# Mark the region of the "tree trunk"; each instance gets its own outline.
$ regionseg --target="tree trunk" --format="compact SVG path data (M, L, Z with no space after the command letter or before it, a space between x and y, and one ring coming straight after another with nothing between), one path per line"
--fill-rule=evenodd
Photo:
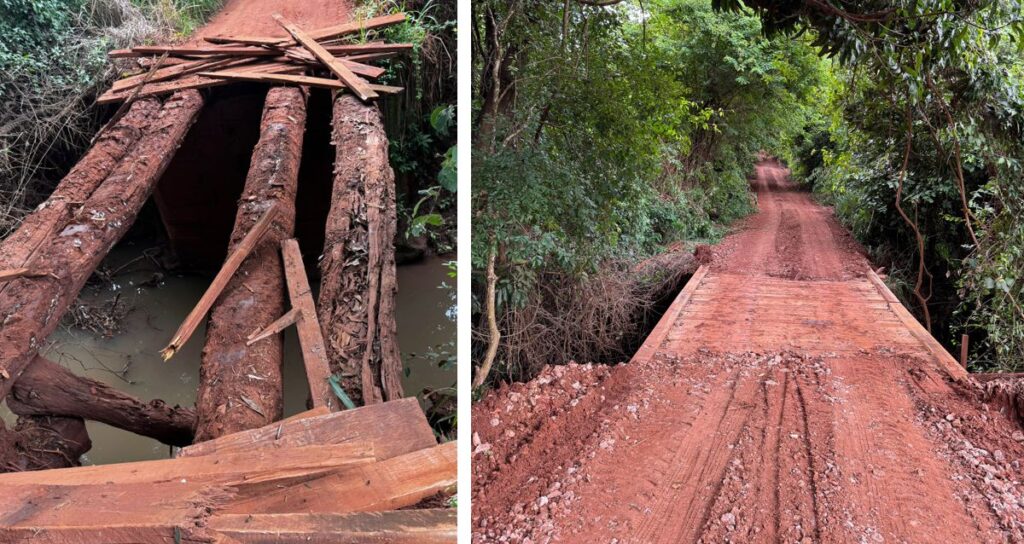
M400 398L403 394L401 384L402 366L397 341L394 312L397 289L394 259L394 239L396 227L394 176L388 161L388 144L379 110L374 105L365 105L352 95L342 94L335 99L333 143L336 149L335 172L331 209L328 217L321 270L322 274L318 313L333 373L340 376L342 386L354 402L365 404Z
M280 242L293 236L295 220L295 200L306 115L306 93L298 88L277 87L267 93L261 125L261 135L252 155L252 160L238 208L229 251L239 243L268 209L276 204L277 212L269 230L232 278L211 310L202 361L197 399L197 418L196 441L202 441L266 425L279 419L283 413L282 340L280 333L246 346L248 335L269 325L286 311L285 283L280 254Z

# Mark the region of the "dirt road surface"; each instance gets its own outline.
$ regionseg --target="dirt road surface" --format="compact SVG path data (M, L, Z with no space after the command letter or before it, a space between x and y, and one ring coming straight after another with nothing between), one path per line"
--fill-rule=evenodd
M712 251L712 260L696 273L634 358L625 366L575 365L549 367L533 382L501 387L473 408L473 542L702 543L735 542L826 542L875 543L1024 542L1024 434L1005 403L984 403L981 388L947 355L871 273L862 251L828 211L787 181L788 172L775 162L759 163L754 187L760 211Z

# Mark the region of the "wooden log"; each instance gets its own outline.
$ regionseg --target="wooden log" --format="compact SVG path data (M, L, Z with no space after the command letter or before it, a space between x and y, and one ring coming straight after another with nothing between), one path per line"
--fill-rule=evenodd
M369 19L340 24L310 31L309 35L318 41L322 41L359 33L400 23L405 20L404 12L390 15L374 17ZM239 36L211 36L203 39L212 43L245 43L255 45L263 45L283 47L295 43L292 39L274 37Z
M185 344L208 313L242 263L246 259L273 224L277 210L277 206L271 205L244 237L234 248L207 290L176 332L168 344L160 353L165 361L173 357L176 351Z
M138 434L156 439L166 444L184 446L191 444L196 419L194 410L190 408L171 407L159 399L145 403L104 383L77 375L59 364L38 356L21 375L7 400L9 408L16 414L26 416L58 416L79 418L97 421Z
M348 88L341 82L333 79L281 74L267 74L233 71L221 71L217 72L203 72L199 74L206 77L259 82L287 84L332 89L338 90ZM405 88L392 86L369 84L370 88L379 93L393 94L402 92Z
M305 446L322 443L338 444L357 443L372 446L377 459L387 459L436 445L436 439L416 399L408 398L395 401L319 416L307 416L291 418L261 428L225 436L214 440L198 443L182 449L178 457L189 457L216 454L251 453L265 448L278 449Z
M166 482L199 483L209 486L248 486L247 489L273 487L287 482L302 481L338 470L347 470L375 462L373 447L359 443L318 445L290 448L284 451L265 448L238 454L221 454L160 460L65 468L43 471L0 474L0 486L35 485L53 487L144 484L148 483L157 484Z
M241 498L224 507L222 512L227 514L266 513L337 513L393 510L414 505L426 498L445 491L456 484L457 465L456 442L451 442L375 463L357 466L293 486Z
M304 47L318 59L326 65L329 70L333 73L355 94L363 101L367 101L379 96L369 87L367 82L355 74L322 46L297 26L291 23L279 14L275 13L273 17L298 43Z
M311 292L298 243L295 239L282 241L281 246L288 292L292 307L298 309L300 317L296 324L313 407L325 406L332 410L338 409L339 403L329 387L330 368L327 359L326 351Z
M246 244L246 234L254 229L265 210L276 210L266 231L254 245L250 256L242 261L236 273L229 277L210 314L202 356L196 406L198 415L196 439L200 441L266 425L281 418L283 412L282 337L276 335L258 344L249 344L247 333L255 327L266 327L283 313L286 306L284 273L279 252L280 241L293 236L295 221L295 201L306 120L306 93L296 88L275 88L268 92L265 100L259 139L253 151L251 162L237 211L229 249L232 253Z
M135 101L126 115L94 142L87 152L62 180L47 200L23 220L17 229L0 244L0 268L21 268L26 266L44 243L52 239L70 218L72 211L86 200L144 134L149 123L160 108L160 103L154 99ZM5 289L6 285L0 285L0 294Z
M76 217L65 224L57 235L42 243L33 261L32 269L44 275L36 278L21 278L5 283L0 294L0 348L0 398L6 397L22 372L33 361L44 338L56 329L63 315L95 268L131 225L182 141L202 105L202 97L193 90L174 95L151 121L145 133L133 148L130 160L123 160L83 203Z
M395 277L393 243L396 220L393 173L388 163L388 144L380 113L376 107L366 105L350 95L340 95L335 100L333 116L336 157L332 201L325 232L318 311L332 373L340 377L342 387L354 402L364 404L400 398L402 394L401 380L402 370L393 311L397 285Z
M392 544L453 544L457 541L456 509L426 509L382 512L364 512L349 514L314 514L300 513L278 514L228 514L211 516L209 523L210 529L229 536L243 543L260 544L352 544L372 542L386 542Z

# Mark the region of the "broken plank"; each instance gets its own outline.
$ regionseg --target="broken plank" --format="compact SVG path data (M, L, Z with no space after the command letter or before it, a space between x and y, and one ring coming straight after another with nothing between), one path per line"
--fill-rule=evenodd
M300 512L307 513L339 513L393 510L414 505L426 498L445 491L455 485L457 470L457 445L454 441L393 458L340 471L298 485L240 498L224 508L223 513L232 514L264 513L268 514Z
M248 453L267 448L279 449L317 444L333 444L362 443L372 446L378 459L386 459L436 445L436 438L416 398L406 398L395 401L367 406L321 416L301 417L297 416L257 429L250 430L195 444L180 450L179 457L203 456L218 453Z
M340 514L318 514L298 513L276 514L228 514L212 516L209 521L209 529L233 538L243 543L276 544L308 543L317 544L351 544L371 542L387 542L393 544L453 544L457 541L456 509L425 509L421 510L410 510Z
M296 322L310 393L314 407L325 406L335 411L339 404L329 386L330 369L327 359L326 351L298 242L293 238L281 242L281 247L288 293L291 301L291 306L299 311L300 319Z
M258 61L255 59L246 59L230 58L228 59L203 59L161 68L155 72L149 82L154 83L202 71L214 70L222 68L242 66ZM147 74L144 73L115 81L111 87L112 91L121 92L135 87L141 84Z
M0 282L8 281L22 277L26 277L31 275L31 271L27 268L14 268L16 269L0 270Z
M365 64L344 58L339 58L339 62L356 74L372 78L378 78L387 71L383 68ZM322 68L322 62L306 50L293 48L285 52L285 57L292 61L303 63L307 65L311 68ZM373 53L373 55L394 55L390 53Z
M354 73L301 29L276 12L273 17L294 39L327 66L329 70L345 83L353 93L365 102L377 97L377 93L368 87L368 83Z
M209 78L195 75L173 80L145 85L139 93L140 97L156 96L173 93L178 91L192 89L199 89L223 85L227 83L224 79ZM307 69L304 67L272 62L267 64L256 64L246 67L246 71L277 73L301 73ZM131 93L123 91L117 91L109 90L97 99L97 103L104 104L121 101L127 99Z
M334 79L280 74L265 74L235 71L222 71L218 72L204 72L200 74L206 77L259 82L288 84L333 89L343 89L348 87L344 84ZM394 94L402 92L405 88L392 86L369 84L370 88L377 92L387 94Z
M0 486L36 485L58 487L100 485L114 485L201 482L205 485L232 485L285 481L321 474L334 470L347 469L376 461L372 445L356 443L301 446L284 450L266 448L240 453L221 453L213 455L68 468L40 471L0 474Z
M161 351L164 361L168 360L174 356L175 352L183 346L199 325L241 264L271 226L277 211L277 206L272 205L250 231L235 248L229 256L209 287L195 307L186 318L167 346Z
M262 330L258 330L247 337L246 345L250 346L255 343L272 335L280 333L290 326L295 324L300 315L299 309L293 308Z

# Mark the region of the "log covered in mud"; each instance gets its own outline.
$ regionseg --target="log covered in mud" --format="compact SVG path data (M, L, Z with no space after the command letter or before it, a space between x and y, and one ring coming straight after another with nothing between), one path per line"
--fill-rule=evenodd
M237 213L230 248L236 247L266 211L275 205L276 213L269 229L230 280L211 311L202 361L197 399L197 421L196 441L202 441L265 425L280 418L283 410L282 355L282 338L278 333L248 346L247 335L273 322L286 311L285 282L279 247L281 240L292 237L295 221L295 200L306 115L306 94L302 89L282 87L269 90L267 95L261 125L261 136L255 148Z
M128 230L182 141L204 101L197 91L186 91L173 96L150 121L143 135L98 187L86 198L67 222L54 230L54 234L39 245L30 264L36 276L19 278L6 283L0 289L0 375L0 398L6 397L22 372L34 359L45 338L56 329L62 317L96 267L114 245Z
M171 407L159 399L145 403L101 382L78 376L61 365L42 357L38 357L22 374L7 401L10 408L14 413L23 416L58 416L79 418L97 421L141 435L151 437L169 445L186 446L192 443L195 423L195 411L190 408Z
M336 96L333 112L333 142L336 152L332 200L326 228L323 258L320 265L322 274L318 313L333 373L340 376L342 387L355 402L365 404L402 397L401 375L402 365L398 348L394 312L397 289L393 244L396 228L394 174L388 162L388 142L379 110L376 106L364 104L349 93Z

